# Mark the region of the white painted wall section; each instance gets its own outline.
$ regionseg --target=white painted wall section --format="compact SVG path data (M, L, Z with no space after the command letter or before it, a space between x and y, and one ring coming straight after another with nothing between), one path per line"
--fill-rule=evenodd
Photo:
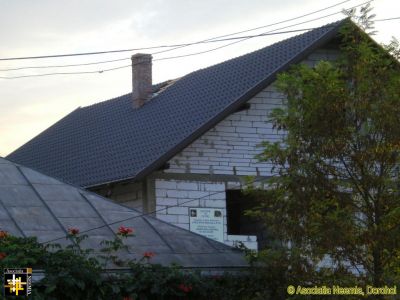
M155 184L156 188L156 217L160 219L185 229L190 230L189 221L189 208L217 208L221 209L223 213L224 243L232 246L236 245L238 241L243 242L244 245L250 249L257 249L257 241L255 236L229 235L227 233L226 202L225 182L209 182L157 179Z

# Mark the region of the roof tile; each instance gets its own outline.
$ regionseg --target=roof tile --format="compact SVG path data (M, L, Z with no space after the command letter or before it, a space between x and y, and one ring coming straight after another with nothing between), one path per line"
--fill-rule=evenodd
M188 143L197 135L203 132L220 117L229 112L232 107L242 101L246 95L254 94L261 85L274 78L279 70L301 58L311 49L329 37L333 37L343 21L339 21L277 43L259 50L189 74L177 80L139 109L133 109L130 94L93 105L77 109L8 156L11 160L28 166L65 181L86 187L129 178L136 178L152 171Z

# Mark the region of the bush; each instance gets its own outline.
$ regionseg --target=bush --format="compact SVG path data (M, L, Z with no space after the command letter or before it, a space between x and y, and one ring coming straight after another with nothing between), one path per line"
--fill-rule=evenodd
M263 268L254 268L248 272L232 273L221 273L217 275L203 275L199 272L186 271L175 265L166 267L160 265L150 264L151 258L156 254L149 252L144 253L141 260L120 262L115 254L120 248L124 248L123 239L133 234L125 230L119 231L115 240L103 242L102 255L94 256L92 250L82 250L78 244L87 237L80 234L78 230L70 230L67 238L72 242L70 246L62 248L58 245L49 245L45 246L37 242L36 238L24 238L11 236L4 232L0 231L0 267L2 271L6 268L30 267L44 271L45 277L34 284L32 294L35 299L72 299L76 300L85 299L124 299L128 300L137 299L236 299L277 299L276 294L273 290L275 281L264 276L269 272L262 272ZM107 274L104 270L105 265L111 262L123 266L130 272Z

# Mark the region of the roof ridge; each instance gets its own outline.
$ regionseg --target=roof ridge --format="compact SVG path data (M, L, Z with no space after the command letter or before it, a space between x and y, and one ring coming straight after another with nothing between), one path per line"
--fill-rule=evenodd
M162 89L160 92L162 92L170 86L169 83L174 82L185 77L190 75L194 73L200 72L217 66L221 64L227 63L233 60L238 59L244 56L253 54L254 53L263 50L268 47L271 47L278 44L283 43L290 39L295 38L313 30L320 29L331 26L334 27L348 19L347 17L340 20L333 22L327 24L319 27L314 28L287 38L257 49L231 58L206 67L195 70L175 79L171 79L160 82L152 85L154 89L154 87L160 85ZM94 106L99 104L104 103L122 98L132 94L131 92L122 95L88 105L89 106L79 107L82 109ZM163 84L168 85L163 90ZM157 93L154 98L158 96ZM335 26L332 24L336 24Z
M140 109L131 109L129 94L124 95L91 105L69 114L36 137L6 157L70 182L86 187L93 187L101 184L128 179L139 179L156 169L175 154L237 109L241 105L275 80L276 74L287 69L291 64L299 62L312 52L336 36L341 26L348 19L346 18L289 38L251 52L190 73L178 79L176 83L170 85L166 88ZM155 86L160 87L165 81Z
M296 38L308 33L314 30L318 30L322 29L326 27L332 27L334 28L338 26L342 23L343 23L350 18L346 17L337 21L326 24L322 26L313 28L306 31L278 41L268 45L246 53L236 56L224 61L193 71L183 76L186 76L196 72L206 70L210 68L212 68L221 64L227 63L245 56L250 55L259 51L265 50L267 48L283 43L287 42L288 40Z

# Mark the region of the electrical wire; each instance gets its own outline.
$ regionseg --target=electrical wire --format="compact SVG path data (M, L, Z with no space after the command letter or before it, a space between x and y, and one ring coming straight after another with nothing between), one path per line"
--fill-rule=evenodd
M120 58L122 59L117 59L101 61L97 62L85 63L72 64L56 65L36 66L18 67L14 68L10 68L0 69L0 72L16 71L20 70L31 69L37 69L56 68L75 67L80 66L84 66L102 64L113 62L115 62L128 60L131 58Z
M0 79L16 79L34 77L41 77L59 75L71 75L86 74L103 73L107 72L121 69L131 67L130 63L129 65L126 65L112 68L99 70L93 71L86 71L66 72L56 72L40 74L26 75L24 75L9 77L0 76Z
M262 34L218 40L217 39L259 29L291 21L320 12L352 0L346 0L335 5L294 18L275 23L216 37L197 42L177 45L166 45L150 47L129 49L105 51L80 53L25 57L7 58L0 59L0 61L11 60L17 60L36 59L75 56L92 55L112 53L165 48L175 48L160 51L151 54L157 54L166 52L189 46L203 43L227 41L240 39L239 40L219 47L199 52L175 56L155 59L154 61L156 61L179 58L197 55L210 52L253 38L258 37L302 31L313 29L316 28L301 29L282 32L277 32L271 33L274 31L291 27L310 22L338 14L339 12L334 13L317 18L263 33ZM156 213L174 207L179 207L185 204L221 193L225 193L225 191L221 191L206 195L202 197L188 200L177 205L168 206L148 213L144 213L100 226L82 231L80 233L85 233L119 223L141 217L155 214ZM11 77L0 77L2 79L10 79L45 76L56 75L83 74L100 73L131 67L131 65L127 65L95 71L68 72L61 72L42 74L26 75ZM1 71L5 71L26 69L41 68L60 67L83 66L97 64L113 62L130 59L128 57L123 59L112 60L90 63L65 65L51 66L24 67L12 69L2 69ZM394 20L400 19L400 17L391 18L375 20L376 22ZM64 236L59 238L50 240L42 243L45 244L66 238ZM374 0L371 0L350 8L355 8L366 4ZM253 184L261 180L254 180L249 184Z
M353 0L346 0L339 3L299 16L274 23L269 24L258 27L245 30L237 32L224 35L218 36L204 40L199 42L189 43L177 45L164 45L147 47L127 49L111 50L92 52L76 53L64 54L44 55L38 56L20 57L4 58L0 58L0 61L19 60L39 59L64 57L79 56L95 55L104 54L125 52L129 52L143 50L147 50L161 48L168 48L173 47L177 48L189 46L223 37L225 37L255 30L272 26L295 20L304 17L326 10L337 6ZM166 50L167 52L172 50ZM368 1L370 2L374 0Z
M300 16L269 24L249 29L240 31L233 33L222 35L207 39L199 42L200 43L204 43L218 39L230 36L239 34L256 30L270 27L284 23L290 22L298 19L312 15L316 13L318 13L340 5L347 2L351 1L353 0L346 0L328 7L311 12ZM184 44L182 47L179 46L172 49L163 50L155 53L153 54L158 54L160 53L167 52L186 47ZM367 2L370 2L374 0L371 0Z
M153 55L162 53L197 44L215 42L225 41L233 39L239 39L239 41L234 42L208 50L192 53L156 59L152 61L167 60L192 56L207 53L233 45L251 38L264 36L275 31L288 28L318 20L341 13L341 11L326 15L321 17L298 23L275 29L262 34L252 36L231 38L229 39L218 39L218 38L230 36L259 29L264 28L294 20L317 13L350 1L352 0L347 0L336 4L310 13L294 18L258 27L212 38L206 40L178 45L174 48L151 53ZM0 79L14 79L34 77L40 77L58 75L73 75L101 73L117 70L129 67L131 65L126 65L113 68L91 71L63 72L54 72L42 74L38 74L14 76L2 76ZM26 69L58 68L63 67L69 67L93 65L119 61L129 60L129 58L124 58L120 59L111 60L89 63L64 65L28 67L24 67L4 69L0 69L0 71L12 71ZM309 29L304 29L282 32L285 33L295 32L314 29L315 28L307 28ZM373 1L371 0L349 8L352 9L361 6ZM273 33L277 35L281 33ZM163 48L167 46L159 46ZM120 51L119 49L114 51Z
M84 66L92 65L101 64L120 61L130 60L130 58L122 58L120 59L109 60L87 63L71 64L61 65L33 66L12 68L0 69L0 72L17 71L17 70L34 69L57 68ZM306 28L304 29L299 29L295 30L278 32L269 34L267 33L263 33L255 35L242 36L229 38L217 39L199 42L187 44L182 44L182 47L193 45L201 43L212 43L223 42L233 40L244 39L256 37L260 37L270 35L290 33L298 32L315 29L316 28ZM160 51L151 53L149 54L154 55L165 52L167 51ZM178 50L178 47L174 48ZM175 49L169 49L170 51ZM296 26L296 24L292 26ZM275 29L278 30L280 29Z
M191 202L199 200L215 195L222 193L226 193L225 189L224 191L220 191L208 194L204 196L197 198L188 200L176 205L171 205L167 206L164 208L155 210L151 212L146 213L142 213L138 215L112 222L85 230L79 232L79 234L87 233L88 232L106 227L108 226L117 224L123 222L128 221L145 216L149 216L154 214L169 209L167 208L180 207L183 205ZM245 186L254 185L252 184L259 182L264 181L267 179L265 178L260 178L252 181L246 184ZM46 244L54 242L66 238L65 236L62 237L53 239L43 242L40 243L42 244ZM96 194L96 196L100 197L102 196L100 196Z
M198 55L215 51L247 40L252 38L265 36L270 35L282 34L287 33L296 32L315 29L316 28L311 28L295 30L280 32L274 32L274 31L288 28L318 20L332 16L343 12L340 11L309 20L276 29L260 34L251 36L231 38L217 41L224 41L236 39L240 39L239 40L225 45L203 51L180 55L174 56L155 59L152 61L157 61L174 59L192 56ZM0 79L15 79L33 77L38 77L58 75L71 75L86 74L103 73L107 72L121 69L131 67L131 65L126 65L117 67L106 69L91 71L65 72L56 72L41 74L24 75L16 76L4 76L0 77ZM362 6L373 1L374 0L370 0L365 2L347 9L347 10ZM162 53L174 49L169 49L162 51L152 53L152 55ZM383 19L379 21L385 21L388 19ZM121 60L126 60L130 58L121 59ZM188 43L183 45L189 45ZM180 48L180 46L175 48ZM217 40L213 41L216 42Z
M187 54L178 56L166 57L152 60L154 61L158 61L185 57L197 55L214 51L237 43L246 40L257 37L261 37L270 35L274 35L290 33L305 31L314 29L316 28L305 28L307 29L302 29L280 32L273 32L275 33L269 32L251 36L246 36L224 39L223 41L235 40L240 39L238 41L204 51ZM86 74L103 73L107 72L121 69L131 67L131 64L107 69L91 71L64 72L54 72L41 74L37 74L14 76L0 76L0 79L14 79L32 77L40 77L56 75L69 75ZM128 58L123 60L130 59Z
M75 64L62 65L42 66L19 67L17 68L0 69L0 72L14 71L18 70L31 69L54 68L71 67L79 66L83 66L99 64L113 62L128 60L130 60L130 58L123 58L121 59L109 60L105 61L89 63ZM260 37L268 35L274 35L281 34L298 32L310 30L314 29L316 28L304 28L306 29L301 29L288 31L278 32L269 34L265 33L254 35L243 36L228 38L214 40L206 42L208 43L223 42L233 40L244 39L256 37ZM149 53L152 55L163 53L163 51L159 51L161 52ZM156 59L152 61L156 61L157 59ZM194 45L194 43L190 44ZM94 72L97 73L97 71Z

